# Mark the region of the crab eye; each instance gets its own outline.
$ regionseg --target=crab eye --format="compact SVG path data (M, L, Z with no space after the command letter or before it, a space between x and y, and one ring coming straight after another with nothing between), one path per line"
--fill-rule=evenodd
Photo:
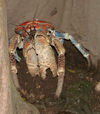
M50 30L47 32L52 33Z
M29 33L30 31L30 29L25 30Z
M23 38L22 41L24 40Z
M33 26L31 29L32 30L34 30Z
M54 32L54 30L52 29L48 29L48 31L50 34Z
M30 29L33 31L35 29L34 25L33 27L32 25Z

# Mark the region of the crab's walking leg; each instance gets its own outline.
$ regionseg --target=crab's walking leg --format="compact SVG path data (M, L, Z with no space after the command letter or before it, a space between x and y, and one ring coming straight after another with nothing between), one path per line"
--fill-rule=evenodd
M59 36L63 38L61 39L63 42L63 39L70 40L73 45L80 51L84 58L85 57L87 59L88 63L88 67L92 66L91 65L91 63L90 59L89 54L86 50L86 49L82 47L82 45L77 42L74 38L74 37L68 34L69 33L64 33L56 32L55 33L56 38L58 36L59 38Z
M58 82L56 92L56 94L55 94L57 98L59 97L62 91L64 81L65 69L65 50L63 46L63 45L60 40L59 40L55 37L52 35L52 45L56 48L58 55L58 72L57 70L58 78Z
M75 37L73 37L70 35L68 36L73 45L80 51L84 58L85 56L86 60L87 58L88 64L89 69L91 65L90 56L88 52L87 52L85 48L81 47L83 46L77 42L74 38Z
M10 40L9 47L9 54L10 58L11 70L12 72L17 73L16 64L16 59L15 61L16 57L15 54L16 56L15 52L16 54L16 49L18 46L19 41L20 43L19 39L20 41L20 36L18 35L13 36Z
M91 64L90 56L86 49L84 48L83 47L83 46L76 41L73 36L68 34L69 33L64 33L53 30L49 30L54 34L55 37L56 35L56 38L60 39L63 44L65 38L65 40L70 40L73 45L78 49L83 56L84 57L87 59L88 64L88 68L90 68Z
M14 83L17 89L19 89L20 88L18 80L16 74L17 73L16 62L15 55L16 49L18 46L19 41L20 43L20 36L18 35L16 35L12 37L9 44L9 56L11 68L12 76Z

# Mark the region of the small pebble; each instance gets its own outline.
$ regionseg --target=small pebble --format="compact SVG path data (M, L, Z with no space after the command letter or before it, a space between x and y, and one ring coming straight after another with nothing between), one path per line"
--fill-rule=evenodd
M95 87L95 90L98 92L100 92L100 82L98 82Z

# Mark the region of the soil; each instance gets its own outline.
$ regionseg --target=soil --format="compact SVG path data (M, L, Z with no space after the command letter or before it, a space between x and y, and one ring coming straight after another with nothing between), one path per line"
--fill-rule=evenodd
M71 41L65 41L64 44L64 46L66 50L66 61L65 74L63 90L60 98L59 99L55 99L54 96L56 90L57 82L57 77L53 78L52 75L52 74L48 68L47 73L47 78L44 80L40 78L42 77L36 76L37 77L32 77L28 71L25 61L21 52L22 51L18 51L19 56L22 58L20 62L21 63L17 63L18 75L19 82L22 89L21 94L21 95L24 100L33 104L40 110L40 114L72 114L70 111L68 112L67 106L63 105L62 99L63 101L67 96L67 88L72 84L81 80L89 81L93 86L94 87L97 81L100 81L99 74L100 73L95 73L95 70L88 71L87 62L87 61L81 54L70 42ZM100 105L99 107L100 99L100 93L96 93L94 90L94 96L91 105L93 109L93 111L98 112L100 112Z

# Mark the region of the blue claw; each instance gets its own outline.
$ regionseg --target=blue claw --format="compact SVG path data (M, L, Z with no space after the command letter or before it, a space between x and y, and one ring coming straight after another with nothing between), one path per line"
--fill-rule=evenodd
M16 50L15 54L15 58L19 63L21 59L18 55Z

